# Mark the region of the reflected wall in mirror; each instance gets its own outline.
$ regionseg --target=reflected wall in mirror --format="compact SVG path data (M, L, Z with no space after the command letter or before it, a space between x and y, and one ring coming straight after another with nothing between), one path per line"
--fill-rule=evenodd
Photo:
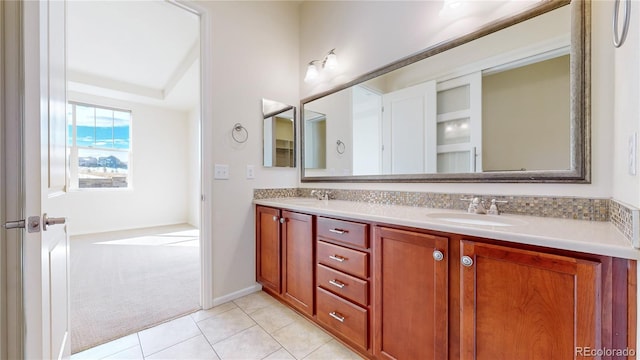
M547 3L516 17L492 25L481 34L443 51L432 49L377 71L340 88L302 101L303 115L303 181L506 181L589 182L589 152L587 107L589 55L586 51L588 38L587 1L575 1L566 7ZM344 142L344 151L340 154L333 145L338 141Z
M296 142L296 131L295 122L296 110L294 106L267 99L262 99L263 119L263 167L295 167L296 153L295 154Z

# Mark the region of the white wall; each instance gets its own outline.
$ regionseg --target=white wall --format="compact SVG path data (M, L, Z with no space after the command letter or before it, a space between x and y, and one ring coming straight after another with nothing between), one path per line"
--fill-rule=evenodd
M352 140L352 92L349 88L337 93L333 96L321 98L314 101L307 108L307 110L326 115L326 119L333 119L326 122L326 168L309 170L309 174L315 176L329 176L352 175L352 158L353 160L352 148L353 144ZM338 139L344 143L344 151L341 155L337 150L337 143Z
M522 2L510 2L495 12L482 17L467 17L458 21L428 18L429 7L440 6L441 2L373 2L369 1L347 2L332 2L313 1L301 3L300 74L304 72L306 63L321 56L334 47L339 58L340 67L336 75L313 84L306 84L300 80L301 98L307 97L350 80L396 60L407 56L445 39L477 27L510 11L506 6L516 6ZM612 193L612 167L611 163L613 134L612 118L613 114L613 48L611 44L611 1L594 1L592 5L592 82L591 86L592 114L591 134L592 138L592 184L480 184L430 183L414 184L392 183L354 184L321 184L329 187L409 191L454 192L471 192L479 194L532 195L610 197ZM312 183L301 183L305 187L319 186ZM388 24L381 28L380 23Z
M212 51L212 63L204 64L212 73L212 94L208 100L213 110L212 117L202 120L213 124L213 132L203 135L212 146L213 162L204 166L214 167L214 163L230 165L230 180L215 180L210 184L203 185L212 187L212 246L214 299L255 286L255 217L252 202L254 188L296 187L299 168L262 168L262 147L263 121L261 99L266 98L297 106L299 100L297 72L298 68L298 2L285 2L204 1L197 4L207 11ZM232 128L239 121L248 131L248 140L242 144L235 143L231 137ZM255 165L255 180L245 179L246 165Z
M69 234L73 235L183 223L188 222L187 200L190 194L187 190L189 177L187 136L188 130L186 113L89 95L69 92L68 100L132 110L132 154L131 165L133 188L129 190L117 189L82 190L70 191L67 195L54 199L52 208L61 208L57 212L68 214Z
M627 162L628 156L628 138L632 133L640 131L640 25L640 2L631 0L631 18L629 31L626 41L622 47L614 50L615 60L615 89L612 94L615 99L613 117L614 137L612 142L613 150L613 197L636 207L640 207L640 174L632 177L628 172ZM608 1L605 13L610 17L613 10L613 1ZM614 48L611 44L611 33L609 30L609 47ZM623 5L621 5L620 19L622 20L622 11Z

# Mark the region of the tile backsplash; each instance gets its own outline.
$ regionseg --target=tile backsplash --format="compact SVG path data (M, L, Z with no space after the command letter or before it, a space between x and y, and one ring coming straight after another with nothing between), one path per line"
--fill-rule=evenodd
M638 233L638 210L611 199L600 198L542 196L529 196L525 195L511 196L464 193L442 193L420 192L364 190L309 188L286 188L284 189L254 189L254 199L289 197L311 197L312 190L325 190L330 191L331 199L395 205L464 210L468 207L469 202L461 199L479 197L487 203L487 208L492 198L506 203L498 204L501 213L534 216L594 221L611 221L634 245L640 245L640 241Z
M535 216L565 218L595 221L609 221L609 199L569 197L520 196L481 195L470 193L441 193L419 192L362 190L295 188L285 189L254 189L254 198L258 199L284 197L311 197L312 190L326 190L330 192L331 199L395 205L435 208L464 210L468 207L469 201L461 200L479 197L487 203L487 207L492 199L508 202L499 204L500 211L504 213Z
M280 198L287 197L300 197L299 188L276 188L274 189L254 189L254 199Z
M610 221L624 234L627 239L629 239L636 248L640 248L639 210L612 199L610 202Z

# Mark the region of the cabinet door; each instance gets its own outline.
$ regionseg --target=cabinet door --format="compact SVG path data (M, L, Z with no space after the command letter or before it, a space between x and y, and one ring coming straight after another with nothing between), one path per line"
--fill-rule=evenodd
M280 259L281 255L280 236L280 210L272 208L257 206L256 209L256 277L258 282L265 288L279 295L281 288L281 282Z
M312 216L308 215L284 211L282 213L284 220L282 231L283 251L283 295L286 300L301 311L313 316L314 282L314 262L313 229Z
M375 315L375 353L377 357L385 359L446 359L448 346L448 313L447 309L448 293L448 239L425 234L380 227L375 229L374 259ZM437 257L440 252L443 256Z
M460 256L467 257L466 265L461 265L461 358L470 360L523 359L552 359L556 360L580 358L578 350L583 348L600 349L601 343L598 329L601 316L601 264L596 262L462 240Z

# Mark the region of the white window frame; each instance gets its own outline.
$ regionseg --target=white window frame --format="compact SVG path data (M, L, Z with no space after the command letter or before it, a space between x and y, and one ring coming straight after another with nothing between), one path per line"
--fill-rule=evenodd
M69 189L73 191L127 191L133 189L133 165L132 167L133 159L133 112L132 110L81 102L75 101L68 101L68 105L72 105L71 119L68 119L67 126L72 125L72 145L67 140L69 167L68 178ZM125 150L110 148L94 147L78 146L76 142L77 137L76 114L76 106L80 106L91 107L95 109L100 109L123 112L127 112L130 114L129 133L129 149ZM99 149L103 149L109 151L128 153L127 174L127 187L79 187L79 158L78 154L80 149L92 150Z

